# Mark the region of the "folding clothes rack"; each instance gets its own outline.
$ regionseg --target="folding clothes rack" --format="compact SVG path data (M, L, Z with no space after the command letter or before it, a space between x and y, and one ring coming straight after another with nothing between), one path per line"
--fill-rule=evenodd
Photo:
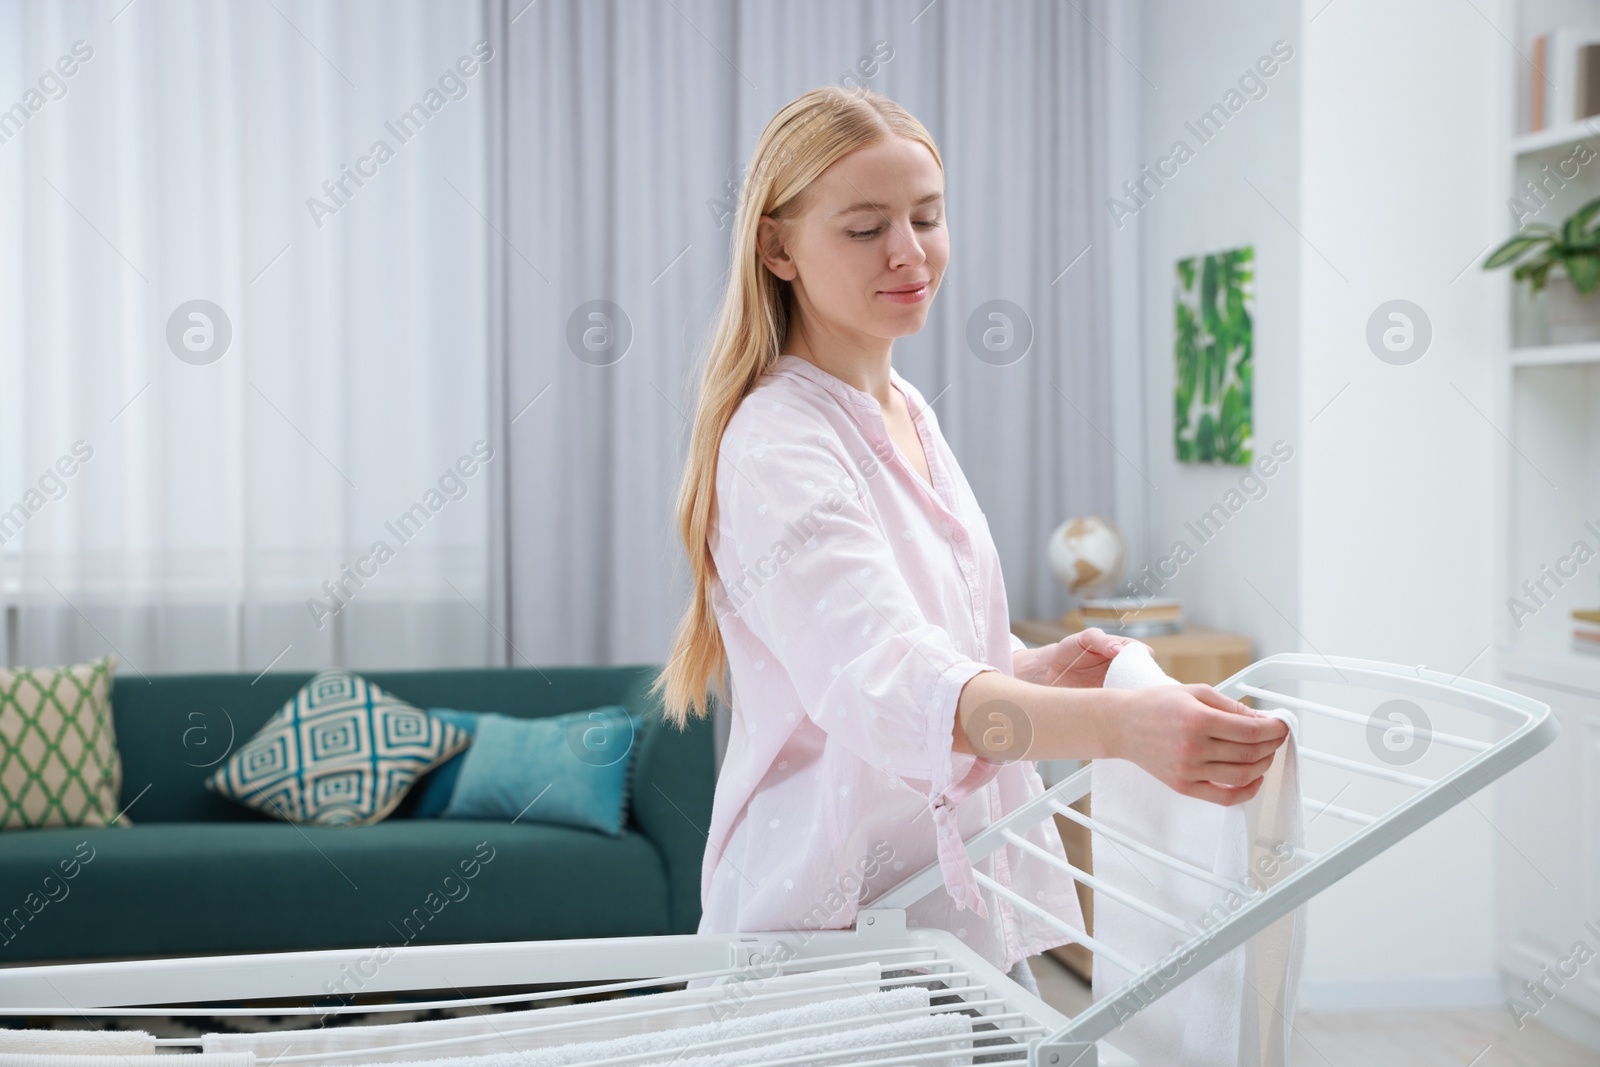
M971 1038L890 1040L849 1052L779 1057L759 1055L766 1067L851 1063L864 1067L975 1062L1068 1067L1134 1065L1113 1043L1118 1019L1130 1015L1551 743L1559 730L1548 706L1516 693L1429 669L1354 659L1283 653L1255 662L1216 687L1226 695L1297 713L1305 809L1324 834L1341 824L1355 828L1325 851L1303 850L1293 872L1161 961L1132 961L978 872L980 887L1035 915L1136 976L1070 1019L1030 994L948 932L906 927L905 908L943 885L935 863L878 897L850 929L730 935L695 935L399 947L363 988L363 996L401 994L398 1000L330 1006L309 1003L371 949L307 951L0 968L0 1016L286 1016L286 1029L301 1029L330 1014L548 1001L566 997L645 992L702 979L724 980L733 991L742 979L808 972L825 984L842 968L882 965L872 990L921 985L932 990L931 1012L960 1014L971 1023ZM1005 846L1029 847L1016 830L1060 814L1110 842L1201 878L1207 875L1069 806L1092 787L1092 763L965 843L974 862ZM1363 695L1356 704L1403 699L1433 724L1464 722L1459 732L1399 726L1403 740L1425 742L1426 752L1411 762L1386 758L1370 738L1385 704L1365 714L1299 694L1323 685ZM707 1041L673 1050L684 1064L702 1055L770 1048L772 1040L806 1035L783 1033L763 1037ZM1099 892L1149 914L1151 906L1036 848L1037 855ZM444 1058L462 1038L383 1045L412 1059ZM277 1067L361 1064L360 1052L278 1057ZM660 1052L585 1061L585 1067L667 1063ZM622 999L613 1018L647 1012ZM1440 762L1454 762L1433 776L1418 772ZM460 990L493 988L492 996L464 996ZM158 1045L196 1044L189 1039L160 1039ZM843 980L836 995L861 992ZM740 1012L760 1013L752 996Z

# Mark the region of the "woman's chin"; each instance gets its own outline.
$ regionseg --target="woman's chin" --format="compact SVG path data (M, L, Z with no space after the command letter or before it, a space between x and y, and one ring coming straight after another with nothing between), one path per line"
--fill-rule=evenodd
M896 314L882 315L877 316L881 328L877 331L880 335L892 338L899 337L920 332L926 323L928 308L925 304L917 307L905 309Z

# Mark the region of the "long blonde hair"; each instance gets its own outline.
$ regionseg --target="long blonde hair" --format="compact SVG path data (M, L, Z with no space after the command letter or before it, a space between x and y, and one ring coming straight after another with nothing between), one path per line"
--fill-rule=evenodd
M702 374L699 398L677 504L678 527L691 564L693 597L677 628L670 658L649 691L664 690L664 717L681 728L709 713L708 686L727 704L726 653L712 603L716 571L708 540L716 519L715 481L721 437L740 403L778 359L794 314L790 285L769 271L757 251L758 224L764 214L780 220L780 228L809 207L808 187L826 169L848 153L899 136L925 144L942 170L942 160L933 139L923 125L899 105L872 90L827 86L808 91L784 106L771 120L755 146L738 201L728 284Z

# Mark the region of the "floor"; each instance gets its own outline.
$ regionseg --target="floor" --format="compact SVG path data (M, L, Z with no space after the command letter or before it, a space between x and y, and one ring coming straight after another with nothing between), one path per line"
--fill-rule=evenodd
M1510 1013L1497 1009L1480 1010L1366 1012L1362 1013L1298 1013L1291 1053L1291 1067L1598 1067L1600 1054L1582 1047L1534 1021L1519 1031ZM1044 1000L1065 1014L1074 1015L1092 1003L1088 985L1051 957L1042 954L1029 960Z

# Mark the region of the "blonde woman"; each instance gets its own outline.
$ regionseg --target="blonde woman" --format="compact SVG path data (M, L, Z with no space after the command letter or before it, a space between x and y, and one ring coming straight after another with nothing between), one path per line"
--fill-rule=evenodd
M1031 988L1026 958L1065 941L1057 931L995 895L982 895L960 842L1043 791L1034 759L1121 757L1133 761L1181 793L1229 805L1254 796L1287 728L1202 685L1102 689L1107 663L1128 640L1091 629L1031 651L1012 635L1000 563L983 514L923 395L890 364L893 341L923 328L950 256L942 160L932 137L914 117L880 94L827 87L802 94L774 116L755 147L738 207L728 287L705 366L677 516L692 568L693 598L657 687L673 722L707 714L708 687L731 709L731 732L715 795L702 878L702 933L846 928L880 891L937 861L947 892L930 894L907 912L910 922L946 929ZM983 873L1076 925L1082 922L1074 885L1050 865L1010 846L981 861ZM1043 826L1029 837L1059 857L1062 843Z

